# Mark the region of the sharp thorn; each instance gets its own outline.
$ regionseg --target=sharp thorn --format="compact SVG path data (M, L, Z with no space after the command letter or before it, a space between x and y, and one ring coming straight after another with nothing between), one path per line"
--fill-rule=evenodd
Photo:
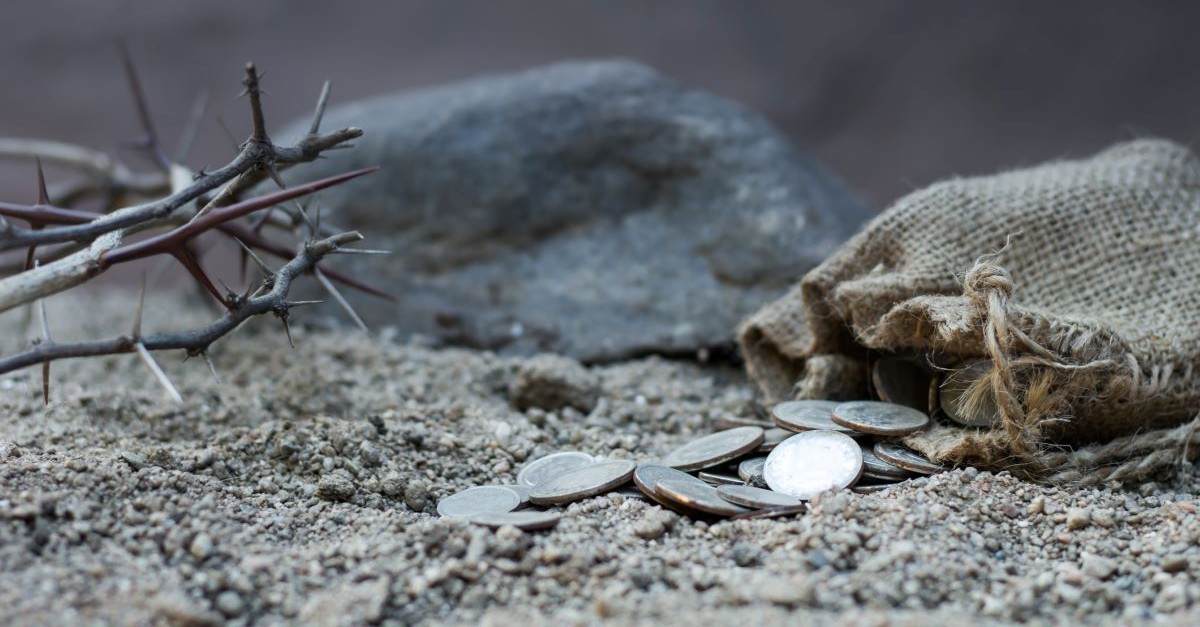
M35 157L37 174L38 190L38 194L37 205L42 206L47 206L51 204L49 198L43 167L40 157Z
M286 313L280 316L290 347L294 349L295 346L291 332L289 322Z
M285 304L289 309L292 308L313 305L322 304L326 301L320 300L302 300L300 301L285 301Z
M373 249L337 248L326 254L369 255L388 255L393 254L393 251Z
M326 109L331 90L331 82L326 80L319 95L316 107L309 131L309 135L317 135Z
M143 273L137 306L135 315L135 319L132 330L132 336L137 342L141 336L141 328L143 316L145 292L146 292L147 279L145 273Z
M137 352L143 361L170 397L177 403L182 403L183 399L175 387L150 353L139 340L134 346Z
M268 275L272 275L276 272L268 266L263 259L257 255L254 251L245 244L238 237L233 237L234 241L241 247L244 253L252 259L264 274Z
M48 405L50 388L50 362L45 360L42 364L42 388L44 405Z
M208 353L206 350L198 352L206 364L214 380L218 385L222 384L222 380L216 370L215 366Z
M119 47L122 61L138 115L145 137L146 144L159 166L165 170L169 170L170 162L163 151L159 143L156 131L154 127L145 95L128 47L122 42Z
M231 144L234 153L240 152L240 143L232 132L227 124L222 117L218 116L216 119L218 124L226 136L227 139Z
M176 163L182 163L186 161L193 146L208 105L209 95L207 90L203 90L197 97L184 128L176 154Z
M312 271L322 286L339 304L350 317L357 327L366 332L370 332L366 324L340 292L333 283L318 267L314 266Z

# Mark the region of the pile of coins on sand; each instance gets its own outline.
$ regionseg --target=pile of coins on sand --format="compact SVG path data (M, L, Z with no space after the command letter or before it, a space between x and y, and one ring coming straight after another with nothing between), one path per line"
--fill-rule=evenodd
M741 518L787 516L805 513L807 501L824 491L849 489L861 493L876 492L913 477L940 472L944 468L899 443L899 439L929 427L931 414L941 413L961 424L984 427L992 420L964 420L959 405L970 381L926 382L927 372L912 368L911 362L883 357L873 363L872 392L878 401L849 401L802 400L779 403L771 409L772 423L753 419L722 420L724 430L690 441L657 461L637 464L628 460L601 460L580 452L559 452L531 461L520 470L516 485L479 486L449 496L438 503L438 514L492 527L511 525L527 530L551 528L560 520L557 513L532 507L550 508L615 491L645 499L694 518Z

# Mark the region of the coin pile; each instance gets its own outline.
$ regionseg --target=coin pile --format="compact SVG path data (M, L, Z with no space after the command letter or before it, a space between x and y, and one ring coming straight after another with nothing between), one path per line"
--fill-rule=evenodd
M915 409L895 403L876 401L837 402L811 400L783 402L771 408L775 426L742 420L739 425L690 441L657 461L603 460L581 452L559 452L531 461L519 471L516 485L475 486L441 500L437 508L440 515L492 527L511 525L526 530L547 529L558 523L559 513L528 508L532 506L555 507L614 491L648 500L688 516L702 518L728 517L737 518L789 516L805 513L807 501L821 492L851 488L860 493L874 492L916 476L939 472L943 468L894 440L929 426L929 416ZM637 490L626 487L631 481Z

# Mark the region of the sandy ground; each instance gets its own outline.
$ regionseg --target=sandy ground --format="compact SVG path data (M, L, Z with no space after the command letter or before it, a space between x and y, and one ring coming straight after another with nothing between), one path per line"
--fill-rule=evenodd
M470 485L512 482L522 461L553 451L575 449L612 457L645 459L710 428L718 417L751 414L755 395L737 368L652 359L590 369L585 376L600 387L600 399L592 412L515 410L509 392L530 362L358 333L298 329L292 351L274 321L263 320L221 345L213 356L224 382L217 385L201 362L161 358L187 400L181 407L166 400L138 361L126 356L55 365L52 403L43 408L37 370L0 376L0 621L11 624L350 624L470 623L474 624L713 623L994 624L1030 620L1047 623L1200 622L1197 477L1116 489L1052 489L968 468L917 481L874 495L828 494L801 519L706 523L689 520L632 497L606 496L567 506L562 523L551 532L492 531L431 515L437 499ZM94 334L128 325L131 295L118 294L101 301L56 300L50 305L54 328L63 333L86 311L76 334ZM177 304L154 311L159 328L204 320L204 309ZM17 314L0 317L5 352L27 334Z

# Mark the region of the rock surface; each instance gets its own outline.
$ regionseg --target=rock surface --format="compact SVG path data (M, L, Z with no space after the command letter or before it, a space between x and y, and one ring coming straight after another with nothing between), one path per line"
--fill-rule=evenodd
M394 256L351 258L352 272L400 297L398 304L362 297L354 304L370 323L396 325L401 331L428 334L458 344L525 354L549 350L587 361L603 361L651 353L682 354L730 342L735 326L745 314L784 290L849 236L870 212L827 171L798 152L764 118L710 94L685 89L639 64L621 61L567 62L519 73L353 103L330 111L323 127L355 125L367 130L357 147L291 173L307 179L366 165L382 165L383 172L323 194L326 215L339 225L364 231L371 247L394 250ZM306 132L306 122L280 134L281 139Z

